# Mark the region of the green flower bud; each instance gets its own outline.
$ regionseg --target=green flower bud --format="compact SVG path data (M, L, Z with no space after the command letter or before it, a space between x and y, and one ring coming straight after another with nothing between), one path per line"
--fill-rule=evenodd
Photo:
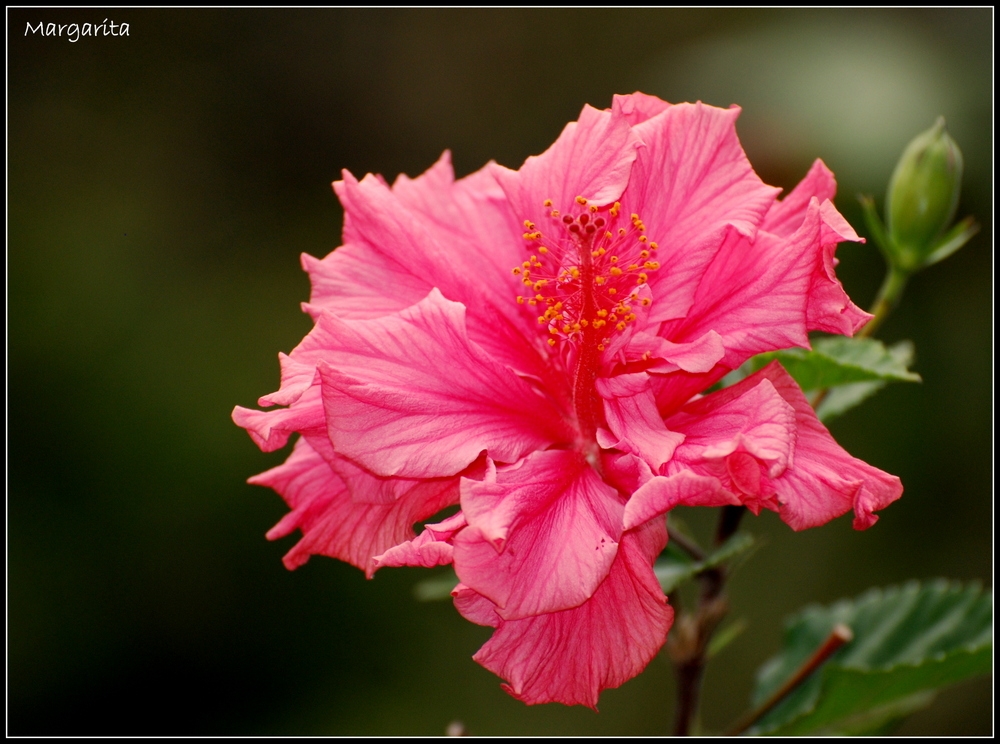
M960 193L963 165L961 151L946 131L944 118L940 116L934 126L913 139L904 152L896 167L889 184L886 200L886 212L889 244L894 264L907 271L913 271L923 266L937 245L937 241L954 217Z

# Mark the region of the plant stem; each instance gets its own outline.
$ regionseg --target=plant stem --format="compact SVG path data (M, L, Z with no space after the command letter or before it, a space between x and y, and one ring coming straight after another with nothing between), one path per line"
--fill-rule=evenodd
M703 571L697 576L701 589L695 614L682 613L679 618L668 642L668 651L674 664L678 687L678 702L676 712L674 735L689 736L697 714L707 649L712 635L728 611L728 605L724 593L726 574L724 567L713 567ZM726 506L720 511L715 540L716 545L721 545L734 534L745 511L745 507ZM704 559L705 554L700 547L683 537L676 543L698 561ZM671 539L678 539L672 532Z
M799 686L839 649L853 638L853 633L850 628L842 624L837 624L823 643L814 653L791 677L762 704L744 716L730 728L726 735L733 736L740 735L748 729L782 701L795 689Z
M895 267L890 267L870 312L874 316L858 333L858 337L870 337L881 324L898 302L901 297L910 273Z
M668 526L668 533L669 541L675 544L691 556L692 559L699 562L705 559L706 555L699 545L692 539Z

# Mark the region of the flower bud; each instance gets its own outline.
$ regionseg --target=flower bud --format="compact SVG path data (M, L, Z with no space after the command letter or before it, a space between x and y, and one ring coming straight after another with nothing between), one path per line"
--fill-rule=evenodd
M939 117L933 127L914 138L905 150L894 171L887 191L886 208L888 235L894 262L902 269L915 270L922 265L933 250L936 240L948 226L956 211L960 191L963 165L961 151L946 131L944 117Z

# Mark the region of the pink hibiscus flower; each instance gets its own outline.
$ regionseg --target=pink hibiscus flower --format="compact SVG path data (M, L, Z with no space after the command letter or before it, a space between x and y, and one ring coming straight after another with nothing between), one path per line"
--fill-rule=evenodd
M638 674L662 646L674 616L651 568L668 539L663 514L677 505L739 505L776 510L794 530L818 525L853 509L856 529L873 525L876 511L900 496L900 481L848 455L820 424L795 382L775 363L725 390L702 396L703 391L756 353L808 344L809 330L851 335L870 318L848 299L833 271L837 241L859 239L831 203L836 182L820 160L784 200L754 174L734 131L739 110L667 102L638 94L616 97L610 111L585 107L549 150L514 171L493 164L456 182L447 153L418 179L345 176L333 186L345 209L344 245L322 260L302 257L313 287L306 306L316 326L290 356L281 355L281 389L258 402L274 411L234 410L233 418L267 452L282 447L293 433L301 434L287 462L250 480L277 489L293 510L267 534L272 540L300 529L303 537L283 559L293 569L315 554L337 557L372 573L381 566L453 564L460 581L453 592L456 607L467 619L497 629L473 658L507 681L505 689L523 702L596 705L599 693ZM460 511L415 533L413 526L458 503Z

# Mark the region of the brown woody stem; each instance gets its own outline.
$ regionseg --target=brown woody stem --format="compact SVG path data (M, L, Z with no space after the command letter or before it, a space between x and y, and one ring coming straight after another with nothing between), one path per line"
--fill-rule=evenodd
M694 614L681 613L668 641L668 652L673 662L678 685L678 698L674 734L678 736L689 736L697 714L708 644L715 630L728 611L728 605L724 593L726 574L724 567L712 567L699 573L700 592L697 609ZM726 506L721 510L715 538L716 545L721 545L734 534L746 507ZM669 537L696 560L704 560L705 552L693 541L672 531Z
M776 706L798 687L838 650L853 638L853 633L850 628L842 624L837 624L823 643L814 653L792 676L761 705L748 713L730 728L728 735L733 736L742 734Z

